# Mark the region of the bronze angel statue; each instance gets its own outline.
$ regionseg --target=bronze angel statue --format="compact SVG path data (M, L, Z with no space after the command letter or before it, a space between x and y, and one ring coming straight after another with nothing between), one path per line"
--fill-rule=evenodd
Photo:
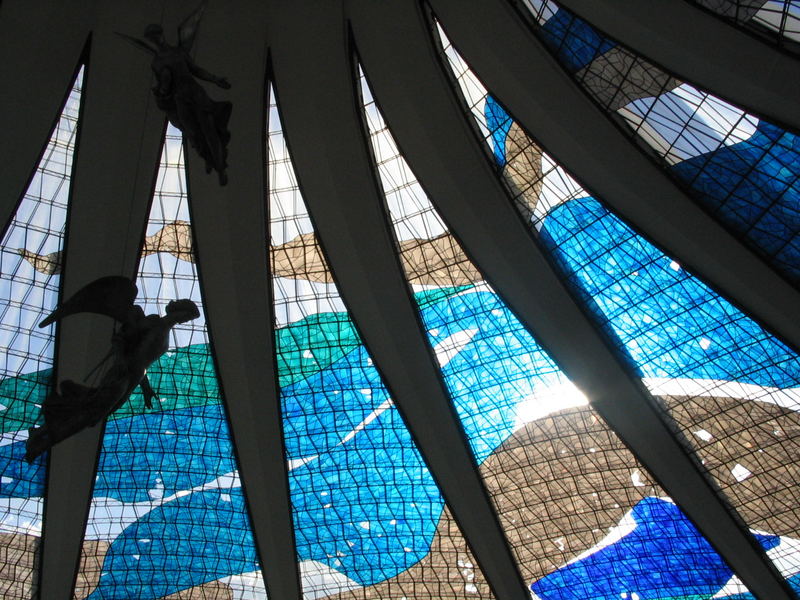
M170 122L182 132L191 145L205 161L206 172L217 171L220 185L227 185L227 147L230 137L227 127L232 107L231 102L211 100L205 90L196 79L208 81L224 89L230 89L230 83L223 77L216 76L198 66L190 55L204 8L203 3L178 26L178 43L176 47L167 43L161 25L151 24L144 29L144 41L124 34L118 34L153 56L151 67L156 77L156 85L153 90L158 108L165 111Z
M57 443L88 427L94 426L122 406L137 386L141 387L147 408L152 408L151 399L156 395L146 376L146 369L168 349L169 332L177 324L186 322L200 316L197 306L192 300L183 299L170 302L163 317L156 314L145 315L143 309L133 303L138 293L136 285L128 278L117 276L102 277L83 287L40 323L41 328L72 314L87 312L110 316L121 325L112 337L110 351L96 368L102 370L98 387L90 387L71 380L62 380L59 390L51 392L45 400L41 410L45 421L41 427L31 428L27 442L25 459L30 462Z

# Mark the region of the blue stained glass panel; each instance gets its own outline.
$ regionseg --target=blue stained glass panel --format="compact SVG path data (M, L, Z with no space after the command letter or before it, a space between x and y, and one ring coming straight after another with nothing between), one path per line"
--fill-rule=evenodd
M596 308L601 319L612 327L615 335L625 347L635 366L646 377L659 377L736 380L768 387L797 387L800 383L800 361L788 348L629 228L590 196L557 206L547 217L540 238L563 263L572 280ZM704 339L711 344L700 343Z
M564 63L572 73L583 68L605 52L616 46L614 42L601 34L582 20L561 9L556 12L542 25L541 35L546 44L552 49L560 61Z
M734 233L748 243L795 283L800 282L800 146L795 134L745 112L710 94L676 79L631 50L618 46L588 24L550 0L533 9L540 25L533 29L590 95L611 114L619 114L630 127L625 129L651 147L661 163L689 194ZM503 157L499 154L498 163L503 164Z
M469 286L437 303L419 302L420 315L451 398L524 577L532 583L532 590L548 598L582 598L593 583L585 580L595 576L598 597L617 597L638 567L647 569L658 597L689 596L696 592L721 590L732 576L731 570L696 530L687 537L685 516L670 502L648 495L662 493L652 482L644 483L641 468L612 432L604 427L582 396L568 381L483 278L450 233L401 156L362 76L362 93L375 156L401 258L410 284L416 292L426 286L471 282ZM648 513L647 525L635 529L636 543L618 544L615 553L593 551L605 543L602 533L613 526L629 507L632 514ZM483 112L495 152L504 147L513 125L498 104L487 101ZM653 504L673 507L672 511L647 511ZM704 563L712 564L710 577L696 569ZM580 559L591 554L590 565ZM654 561L657 554L669 560ZM575 560L581 565L576 577Z
M531 589L539 600L616 600L620 598L663 599L711 598L732 578L732 571L694 526L673 503L652 496L641 501L626 516L630 528L617 540L576 559L556 572L532 584ZM778 537L758 535L757 540L766 550L778 545ZM664 570L673 573L673 577L663 577ZM615 565L613 572L607 568L609 564ZM665 564L673 564L672 568L665 568Z
M670 167L671 172L690 185L696 197L733 229L743 233L748 239L771 257L779 268L791 274L794 279L800 279L800 179L797 174L800 163L800 138L762 120L752 138L686 160Z
M273 100L269 123L270 223L277 348L285 445L301 582L306 597L338 596L356 598L368 596L459 598L467 594L480 598L493 598L411 435L350 319L321 249L298 186ZM422 295L430 305L446 300L455 290L446 289Z
M783 344L638 235L610 213L512 122L504 141L489 125L488 114L500 115L502 108L486 91L450 45L443 47L467 99L467 104L494 152L504 151L506 164L500 172L519 208L521 197L534 209L525 213L536 235L625 358L685 434L682 439L703 464L751 528L780 536L780 542L766 552L779 570L792 581L800 571L796 478L797 437L792 433L800 424L800 359ZM510 168L521 154L528 158L527 170ZM725 594L734 589L726 583Z
M198 595L215 590L238 590L242 598L256 598L264 586L259 577L242 577L258 573L257 559L226 416L223 406L203 316L172 329L169 351L147 371L156 393L153 411L147 410L138 390L107 424L100 455L97 475L85 536L85 554L79 576L89 600L133 598L155 599L187 589ZM170 128L165 140L137 283L145 314L163 314L168 301L190 297L202 310L202 298L190 248L191 229L186 194L182 140L179 131ZM174 244L153 245L152 241L173 238Z

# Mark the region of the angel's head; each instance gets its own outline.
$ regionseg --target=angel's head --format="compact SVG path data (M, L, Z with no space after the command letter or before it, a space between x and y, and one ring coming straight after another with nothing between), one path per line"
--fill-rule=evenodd
M184 323L200 316L199 310L195 302L189 299L182 299L170 301L166 307L166 314L174 317L178 323Z
M161 45L164 41L164 36L163 29L160 25L156 24L150 24L146 26L143 34L145 38L149 40L157 45Z

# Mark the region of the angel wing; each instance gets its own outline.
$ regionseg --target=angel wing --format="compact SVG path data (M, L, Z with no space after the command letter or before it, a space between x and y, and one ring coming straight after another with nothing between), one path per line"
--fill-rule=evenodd
M205 7L205 0L178 26L178 34L179 46L188 52L190 51L194 42Z
M128 278L120 276L107 276L96 280L88 284L79 290L40 323L39 327L41 328L72 314L87 312L105 315L123 323L129 319L134 311L141 312L141 308L133 304L138 292L136 285Z
M114 33L132 44L138 48L144 50L153 56L157 53L156 49L151 46L145 41L126 34L114 31Z

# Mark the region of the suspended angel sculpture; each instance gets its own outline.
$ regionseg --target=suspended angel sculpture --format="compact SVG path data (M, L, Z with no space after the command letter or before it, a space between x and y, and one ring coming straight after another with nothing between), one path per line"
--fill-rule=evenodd
M97 387L89 387L70 380L61 381L60 391L53 391L46 399L42 407L44 426L30 429L25 459L30 462L57 443L88 427L95 425L115 411L126 401L137 386L141 387L147 409L152 407L151 399L156 395L146 376L146 369L168 349L168 337L173 326L199 317L199 310L191 299L172 300L166 307L166 316L162 317L156 314L146 315L141 307L133 304L138 292L136 285L126 277L108 276L90 283L77 292L40 323L38 327L45 327L72 314L87 312L110 316L122 325L112 336L110 351L97 367L105 369Z
M220 185L227 185L227 147L230 137L227 127L232 107L231 102L211 100L196 78L211 82L224 89L230 89L230 83L223 77L216 76L196 65L190 54L204 8L203 3L178 26L178 46L172 46L166 42L162 26L150 23L144 30L144 41L124 34L118 34L153 56L151 66L156 78L156 85L153 89L157 106L165 112L170 122L182 132L192 146L205 161L206 172L217 171Z

